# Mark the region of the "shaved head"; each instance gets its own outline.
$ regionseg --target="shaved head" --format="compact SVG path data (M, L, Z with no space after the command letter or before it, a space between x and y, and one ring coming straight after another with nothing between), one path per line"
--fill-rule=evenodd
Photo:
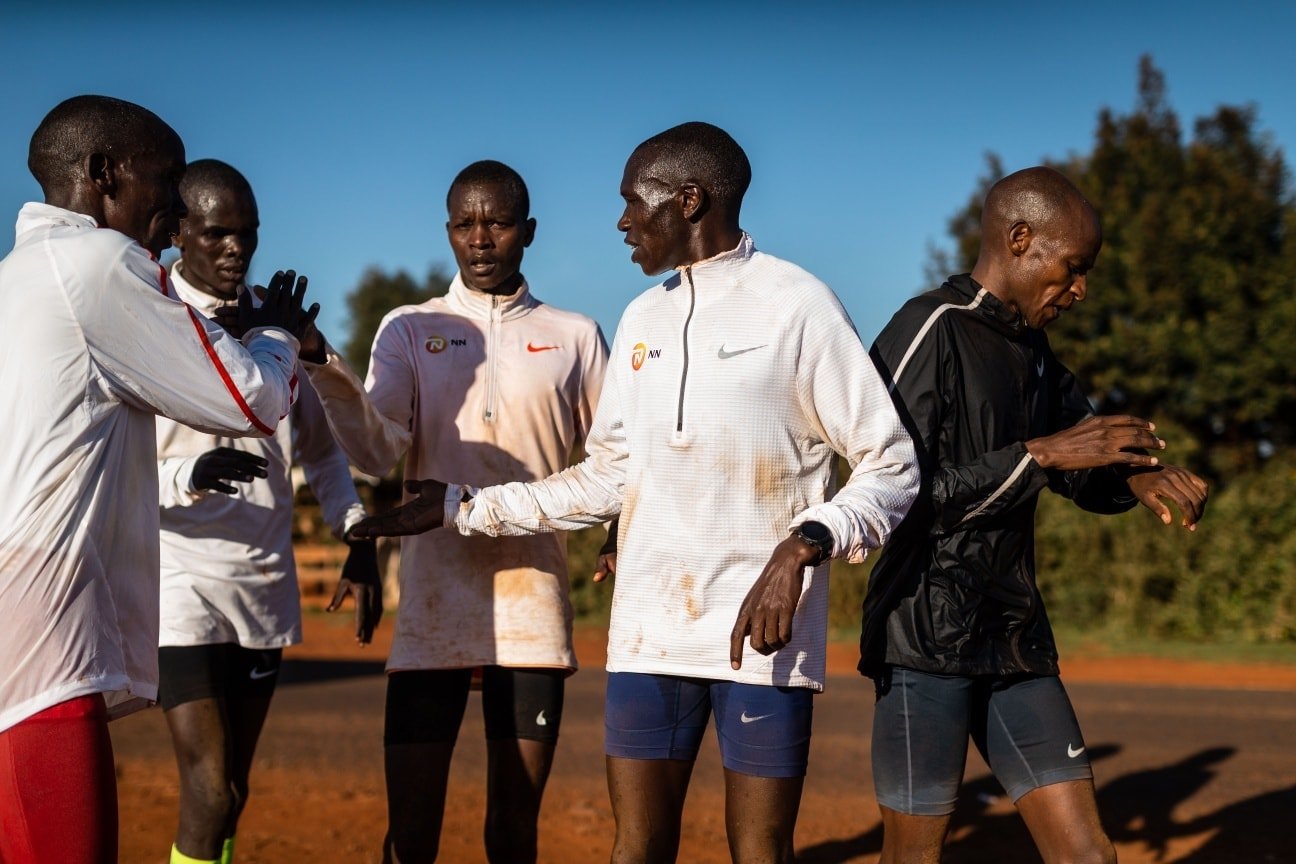
M971 277L1015 312L1028 327L1039 329L1047 326L1084 299L1087 293L1089 271L1093 268L1102 244L1101 224L1093 207L1070 180L1054 169L1038 166L1013 173L995 183L987 195L983 206L981 249Z
M507 189L517 216L521 221L529 218L529 195L527 187L521 175L511 167L501 162L493 160L482 160L468 165L456 175L447 193L447 210L451 208L451 199L456 189L465 186L501 185Z
M1027 223L1036 233L1075 228L1077 219L1086 219L1096 225L1098 216L1080 191L1066 176L1052 168L1038 166L1019 171L1002 178L991 188L985 200L982 215L982 237L989 237L1018 223Z
M232 195L245 195L255 203L252 188L246 178L232 166L217 159L200 159L189 163L180 185L181 194L189 210L210 210L220 198Z
M121 163L141 155L176 148L184 150L178 134L156 115L139 105L106 96L84 95L65 100L48 113L32 136L29 149L28 167L48 198L70 187L82 179L87 159L94 154L104 154Z
M658 181L673 191L687 183L697 184L732 218L736 219L752 176L751 166L744 151L730 135L718 127L704 122L689 122L668 129L648 139L638 146L631 157L631 162L638 167L640 176Z

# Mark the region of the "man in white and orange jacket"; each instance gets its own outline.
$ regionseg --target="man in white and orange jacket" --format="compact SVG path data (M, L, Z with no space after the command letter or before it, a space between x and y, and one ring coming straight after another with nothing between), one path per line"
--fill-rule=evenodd
M468 166L453 181L448 196L448 235L459 269L446 296L394 310L385 318L375 338L367 381L363 384L335 353L325 365L305 364L340 444L357 467L371 474L385 474L404 453L407 478L454 475L485 484L538 479L565 468L587 434L602 385L608 351L595 321L542 303L532 295L519 267L536 228L524 182L509 166L487 160ZM563 679L577 667L572 645L565 534L519 537L502 542L441 532L402 540L398 617L389 661L385 743L389 814L388 853L401 860L426 860L437 849L447 773L474 667L482 667L482 696L491 769L486 831L487 856L491 861L524 862L536 857L536 820L561 721Z

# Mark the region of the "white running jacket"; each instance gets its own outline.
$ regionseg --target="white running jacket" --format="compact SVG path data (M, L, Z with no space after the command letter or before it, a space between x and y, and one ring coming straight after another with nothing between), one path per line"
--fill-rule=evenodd
M608 352L597 324L587 317L542 303L532 295L526 283L512 296L499 297L472 291L456 275L446 296L389 312L377 332L365 383L333 352L325 365L303 363L326 409L337 440L357 467L371 474L384 475L404 453L406 478L460 478L479 485L538 479L566 468L589 430L605 372ZM400 598L388 670L474 667L481 665L574 669L565 534L497 539L437 531L401 539Z
M271 433L290 408L298 343L286 330L260 328L245 335L243 344L178 300L164 269L137 243L88 217L45 204L28 203L19 214L15 247L0 266L0 465L0 732L49 706L102 691L114 717L154 701L157 687L159 528L154 415L163 414L193 426L224 434Z
M167 418L157 417L157 451L161 513L161 647L233 643L249 648L280 648L301 642L301 606L292 547L293 501L292 466L299 463L326 519L339 540L350 526L366 515L350 475L347 459L333 440L318 396L300 376L298 397L289 416L280 422L273 437L232 437L201 432ZM233 484L239 491L231 495L192 488L192 471L198 457L216 447L228 447L261 456L268 461L267 478ZM187 283L181 262L170 273L179 298L209 317L224 301Z
M582 527L620 514L619 552L608 647L608 670L668 674L821 690L824 680L828 566L820 565L807 576L790 644L767 658L746 647L741 671L730 669L729 638L742 600L789 529L809 519L826 524L834 538L835 555L856 562L883 543L911 505L920 484L913 446L846 312L828 287L795 265L759 252L746 234L736 249L683 270L634 300L622 318L611 352L610 369L587 445L587 460L541 482L490 487L460 506L456 487L447 494L447 521L462 532L507 535ZM835 453L844 454L852 469L849 481L833 496Z

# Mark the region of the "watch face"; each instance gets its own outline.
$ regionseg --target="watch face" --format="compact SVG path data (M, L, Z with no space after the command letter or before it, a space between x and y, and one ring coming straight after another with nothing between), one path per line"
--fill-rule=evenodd
M806 522L801 525L798 530L801 537L806 541L814 545L822 547L831 542L831 534L827 528L820 523L814 522Z

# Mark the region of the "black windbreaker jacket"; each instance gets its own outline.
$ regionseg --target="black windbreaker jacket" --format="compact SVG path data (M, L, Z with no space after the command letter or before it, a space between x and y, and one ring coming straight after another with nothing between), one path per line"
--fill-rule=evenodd
M1120 513L1137 503L1117 469L1066 472L1042 470L1028 454L1024 442L1070 427L1094 412L1072 373L1056 361L1043 330L1033 330L966 274L906 303L881 333L870 352L913 439L922 472L922 487L912 509L887 543L873 571L864 603L861 671L875 677L889 664L937 673L964 675L1058 674L1056 646L1035 580L1033 520L1037 496L1046 486L1094 513Z

